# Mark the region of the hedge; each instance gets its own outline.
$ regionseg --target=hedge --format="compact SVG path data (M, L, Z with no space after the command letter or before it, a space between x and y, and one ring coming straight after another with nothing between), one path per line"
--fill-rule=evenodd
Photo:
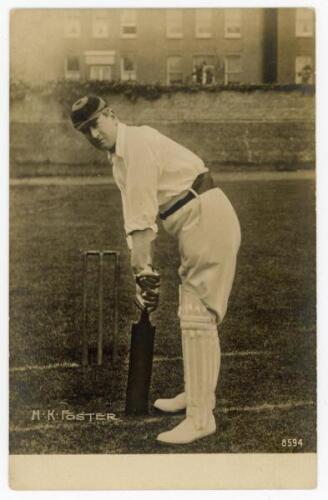
M131 102L135 102L139 98L143 98L150 101L158 99L163 95L170 95L177 92L190 93L204 92L215 93L226 91L251 92L258 91L281 91L286 92L298 90L306 94L314 94L315 89L314 85L294 84L217 84L206 86L194 83L190 84L183 84L163 85L159 83L146 84L135 82L111 81L78 81L56 80L57 81L44 82L38 85L31 85L21 81L10 81L10 100L24 99L27 94L34 93L43 96L51 96L56 98L60 102L66 106L70 104L82 95L91 94L105 95L112 94L124 94Z

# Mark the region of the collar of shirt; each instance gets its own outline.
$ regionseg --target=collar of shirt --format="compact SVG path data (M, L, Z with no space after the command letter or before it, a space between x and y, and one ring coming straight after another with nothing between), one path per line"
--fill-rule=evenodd
M108 160L112 160L114 156L118 156L122 158L123 158L124 152L125 135L127 126L123 123L119 122L118 124L117 133L117 137L115 147L115 152L113 153L108 152Z

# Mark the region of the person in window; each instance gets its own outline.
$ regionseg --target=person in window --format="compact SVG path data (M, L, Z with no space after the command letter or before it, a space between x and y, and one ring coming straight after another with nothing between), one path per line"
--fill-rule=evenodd
M203 64L196 64L194 67L192 75L193 79L194 82L200 84L204 83L203 82Z
M216 424L213 412L215 407L216 389L220 366L220 345L217 327L224 319L235 274L237 255L241 240L240 225L234 209L223 191L215 186L208 168L197 155L149 126L128 126L120 121L105 100L97 96L85 96L73 104L71 116L74 127L94 146L107 154L113 165L113 176L121 193L125 233L130 251L131 266L136 282L135 301L139 308L152 312L158 307L160 281L153 260L153 250L157 234L157 216L161 219L165 230L177 240L181 259L179 274L181 282L179 289L179 315L181 328L184 374L184 390L174 398L156 400L154 406L160 410L170 413L186 409L186 416L176 427L158 435L158 441L173 444L189 443L216 432Z
M209 66L206 66L205 71L205 83L206 85L210 85L214 83L214 75L213 68Z
M311 66L309 65L305 65L307 66L304 66L299 74L299 75L301 78L301 83L305 85L308 84L310 84L312 80L313 71Z

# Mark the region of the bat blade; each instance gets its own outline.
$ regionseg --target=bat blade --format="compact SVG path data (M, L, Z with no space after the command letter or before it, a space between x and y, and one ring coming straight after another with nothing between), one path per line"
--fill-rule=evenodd
M127 390L126 401L126 407L125 411L127 415L146 415L148 412L148 400L152 369L155 332L155 328L150 321L148 311L142 311L139 322L132 325L131 334L131 341L129 365Z

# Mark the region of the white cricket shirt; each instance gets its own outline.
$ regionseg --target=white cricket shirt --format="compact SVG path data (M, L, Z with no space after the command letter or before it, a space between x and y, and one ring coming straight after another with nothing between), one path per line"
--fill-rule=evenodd
M198 174L208 171L203 162L199 157L186 148L180 145L149 126L128 126L119 122L115 153L109 156L113 163L113 173L114 179L121 193L123 209L124 227L127 235L136 230L142 230L150 228L157 233L156 219L160 206L166 204L176 196L189 189Z

